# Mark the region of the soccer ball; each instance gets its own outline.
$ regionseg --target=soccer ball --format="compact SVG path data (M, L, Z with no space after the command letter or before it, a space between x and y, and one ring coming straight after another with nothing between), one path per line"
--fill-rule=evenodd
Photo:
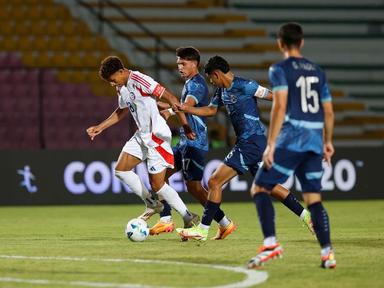
M140 242L146 240L149 234L149 228L147 223L143 220L139 218L135 218L130 220L127 224L125 231L125 233L129 240L130 240L134 242Z

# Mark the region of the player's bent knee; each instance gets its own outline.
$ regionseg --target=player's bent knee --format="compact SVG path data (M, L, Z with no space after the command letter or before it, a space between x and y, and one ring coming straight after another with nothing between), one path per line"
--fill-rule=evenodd
M250 190L250 193L252 198L258 193L266 193L270 194L270 191L267 189L263 187L253 184Z
M211 176L208 181L208 186L210 189L215 188L220 184L217 178L218 177L213 177Z

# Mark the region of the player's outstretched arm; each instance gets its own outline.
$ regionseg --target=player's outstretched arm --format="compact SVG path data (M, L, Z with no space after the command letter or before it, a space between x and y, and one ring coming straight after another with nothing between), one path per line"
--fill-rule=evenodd
M103 131L113 125L117 123L122 119L128 114L128 108L120 109L122 108L117 108L109 117L99 124L98 125L89 127L86 131L89 136L92 140Z
M173 106L173 109L176 111L182 111L186 113L195 115L200 116L212 116L216 114L218 110L218 108L217 107L212 105L201 107L195 107L183 104L177 104Z
M176 113L179 119L181 124L184 129L185 135L186 135L188 139L193 140L197 137L196 136L194 132L192 130L187 121L185 114L183 112L180 112ZM181 104L180 103L177 97L167 90L165 90L161 96L161 98L167 101L172 107L177 104Z
M333 136L334 120L334 115L332 102L323 102L322 105L323 105L324 115L324 147L323 151L324 155L324 160L330 164L331 160L331 156L332 157L334 153L334 149L332 141Z

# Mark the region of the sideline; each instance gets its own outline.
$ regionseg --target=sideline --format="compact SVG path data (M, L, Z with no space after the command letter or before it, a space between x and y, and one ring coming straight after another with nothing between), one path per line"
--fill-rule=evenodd
M246 288L265 282L268 277L268 273L264 271L249 270L242 267L229 266L210 264L202 264L177 261L169 261L145 259L124 259L114 258L116 259L102 258L74 257L59 257L37 256L0 255L0 259L25 260L36 260L69 261L78 262L82 261L109 262L121 262L144 263L149 263L173 265L185 265L199 267L204 267L235 272L244 274L246 276L244 280L226 285L214 286L204 286L207 288ZM6 282L51 285L66 285L75 286L98 287L127 288L173 288L176 286L161 286L145 285L129 283L115 283L99 282L77 281L65 281L41 279L28 279L8 277L0 277L0 282Z

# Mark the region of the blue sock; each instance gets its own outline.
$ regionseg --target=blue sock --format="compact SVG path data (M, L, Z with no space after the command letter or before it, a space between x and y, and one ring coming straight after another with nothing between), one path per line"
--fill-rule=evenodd
M256 205L257 210L260 223L263 232L264 238L275 236L275 222L274 220L275 216L274 209L272 203L272 202L268 193L260 192L262 193L256 193L253 199Z
M205 207L204 212L201 223L204 225L209 226L211 225L213 219L219 208L221 203L215 203L208 200L207 201Z
M161 200L162 204L163 202L164 207L161 213L160 212L160 217L172 216L171 215L171 208L169 204L164 200Z
M218 209L213 219L218 223L223 219L225 215L223 211L219 208Z
M316 202L316 203L309 205L308 208L311 213L311 216L313 224L314 229L321 247L324 247L331 246L330 235L330 231L329 218L327 212L324 207L323 208L322 202Z
M282 201L283 204L298 216L300 216L304 209L304 207L300 204L295 196L291 193L289 193L287 197Z

